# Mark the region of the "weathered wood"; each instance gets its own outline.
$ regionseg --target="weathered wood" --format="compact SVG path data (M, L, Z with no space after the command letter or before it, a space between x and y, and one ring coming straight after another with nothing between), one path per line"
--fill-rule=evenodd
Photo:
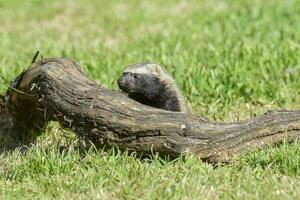
M117 91L109 91L86 77L78 63L68 59L53 58L34 63L12 83L15 89L9 88L6 94L6 105L15 123L32 135L37 136L50 119L58 122L64 128L71 129L76 133L92 141L97 145L109 147L116 146L121 149L132 150L145 155L155 153L176 157L182 154L193 154L204 160L217 163L230 161L233 157L248 150L280 142L285 138L294 140L300 137L300 111L271 111L261 116L251 119L234 123L221 123L208 120L202 117L191 114L164 111L146 106L136 102Z

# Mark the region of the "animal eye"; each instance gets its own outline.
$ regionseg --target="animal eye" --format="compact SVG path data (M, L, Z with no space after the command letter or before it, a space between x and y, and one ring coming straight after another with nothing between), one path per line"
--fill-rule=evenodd
M133 77L135 78L135 79L139 77L135 74L134 75Z

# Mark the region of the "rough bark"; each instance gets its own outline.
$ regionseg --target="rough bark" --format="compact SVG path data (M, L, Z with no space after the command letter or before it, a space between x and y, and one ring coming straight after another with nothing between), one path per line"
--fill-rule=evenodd
M37 136L49 121L58 121L63 128L70 129L79 135L91 140L95 145L109 147L116 146L121 149L133 151L147 155L153 153L175 157L184 154L193 154L203 160L216 163L230 161L234 156L249 150L280 142L284 139L294 140L300 137L300 111L270 111L261 116L248 120L232 123L221 123L208 120L202 117L191 114L165 111L153 108L137 103L119 92L107 90L93 81L88 79L81 69L79 64L69 59L53 58L33 63L28 69L18 76L7 91L5 98L5 105L10 114L13 124L25 130L23 134L29 135L33 139Z

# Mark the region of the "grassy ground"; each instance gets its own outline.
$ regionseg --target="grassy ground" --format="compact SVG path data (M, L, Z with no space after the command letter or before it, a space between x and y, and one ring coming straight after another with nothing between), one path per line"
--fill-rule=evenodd
M300 109L300 0L256 0L252 1L236 0L196 0L186 1L166 0L144 1L133 0L127 1L105 0L99 1L69 0L63 1L25 0L0 0L0 75L10 80L27 67L35 51L39 49L45 57L68 57L80 61L89 77L112 89L117 89L116 81L122 70L129 63L152 61L163 64L174 77L195 112L220 121L234 121L255 116L269 109ZM278 147L249 153L230 165L216 168L191 158L182 158L172 161L163 160L155 156L151 159L144 160L113 150L108 152L92 149L87 152L77 151L78 141L74 134L62 131L56 124L50 124L45 132L31 148L25 153L17 149L0 155L0 199L125 199L300 199L300 142L293 144L284 143ZM2 80L0 87L0 92L4 92L7 86ZM61 148L62 144L69 148Z

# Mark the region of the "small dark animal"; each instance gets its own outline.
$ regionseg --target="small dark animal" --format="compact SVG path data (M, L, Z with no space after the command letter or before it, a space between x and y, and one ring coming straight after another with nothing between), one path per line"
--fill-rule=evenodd
M143 104L154 107L170 111L183 112L187 112L187 107L183 98L174 80L163 67L157 64L153 63L140 63L128 65L118 81L119 88L128 94L129 97Z

